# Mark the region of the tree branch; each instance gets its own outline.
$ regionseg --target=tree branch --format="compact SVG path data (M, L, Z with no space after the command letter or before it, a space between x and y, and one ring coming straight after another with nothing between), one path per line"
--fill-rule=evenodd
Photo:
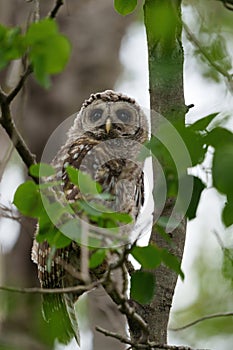
M225 78L226 78L228 82L232 82L232 75L230 74L225 70L217 63L213 61L210 54L206 51L198 40L195 36L190 30L186 23L182 22L183 23L183 27L187 36L190 41L191 42L197 47L200 52L212 67L218 72Z
M102 284L104 288L109 295L112 299L118 306L119 307L119 311L127 317L127 319L132 321L137 324L145 336L144 338L147 338L149 332L148 331L148 326L147 324L141 316L136 312L135 308L130 306L129 304L129 300L128 300L122 295L118 291L116 286L110 277L110 273L108 277Z
M54 19L56 16L58 12L58 11L63 4L63 0L56 0L54 7L50 12L48 15L49 18Z
M38 287L32 288L22 288L14 287L0 286L0 291L2 291L18 293L27 294L25 293L32 294L59 294L72 293L81 292L83 293L89 291L94 288L100 285L102 281L100 280L95 282L88 285L81 285L69 287L59 288L36 288Z
M21 218L21 216L16 214L16 211L12 208L10 208L2 204L0 204L0 217L2 217L13 220L19 222L20 222Z
M175 328L169 328L169 330L174 331L180 331L186 329L199 323L203 321L216 318L223 317L233 316L233 312L227 312L225 313L216 313L211 315L207 315L202 317L187 324L181 327Z
M6 131L9 137L12 141L19 154L26 165L29 168L31 165L36 163L36 160L35 155L32 154L29 149L21 135L18 131L14 122L11 115L9 103L7 100L8 97L1 91L0 94L1 109L2 115L1 113L0 123Z
M33 72L32 66L30 64L26 69L24 73L21 76L17 84L13 90L6 96L6 101L9 105L11 103L14 98L15 98L22 88L24 84L24 83L29 75Z
M229 1L223 0L224 7L231 11L233 11L233 2Z
M96 329L99 332L107 336L114 338L118 340L122 343L130 345L135 349L151 349L170 350L191 350L193 349L189 347L179 346L175 346L163 344L159 344L154 342L140 343L133 342L129 339L117 333L111 332L102 328L97 326Z

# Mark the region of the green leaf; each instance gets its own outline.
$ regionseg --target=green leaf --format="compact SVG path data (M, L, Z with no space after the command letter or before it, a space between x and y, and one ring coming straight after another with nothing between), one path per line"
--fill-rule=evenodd
M218 111L218 113L214 113L200 119L196 121L196 122L189 126L190 129L194 131L202 131L206 130L207 127L211 122L219 113Z
M55 233L54 231L53 234L51 234L47 235L46 239L50 246L54 246L57 249L63 248L67 246L72 242L70 238L69 238L57 229Z
M106 250L104 249L99 249L97 250L93 253L92 254L89 261L89 267L91 268L95 268L102 264L103 260L104 261L106 254Z
M119 222L123 223L128 224L132 222L132 218L129 214L125 213L114 212L110 213L103 213L103 218L108 218L115 222Z
M199 205L200 199L202 192L205 188L205 186L201 180L199 178L195 177L194 176L193 188L192 197L189 206L187 210L186 215L190 220L196 217L196 213L198 205Z
M169 196L175 196L177 193L178 186L178 182L177 171L175 163L171 155L166 147L159 139L152 135L151 139L146 145L147 148L150 149L153 155L159 162L163 167L166 179L167 185L167 191ZM170 139L169 131L165 130L166 134L166 138Z
M151 301L154 295L155 291L155 287L156 283L155 282L155 278L153 274L149 272L139 271L137 271L131 275L131 280L130 297L136 301L142 304L149 304Z
M228 201L225 205L222 212L222 219L225 226L228 227L232 225L233 223L233 201L231 200L232 201Z
M65 235L54 225L49 216L45 214L39 217L39 227L38 232L36 236L36 240L40 243L44 242L46 240L51 247L55 247L56 249L60 249L65 247L69 245L72 241L69 237Z
M71 49L70 44L67 38L58 32L58 28L56 22L51 19L44 19L40 21L31 24L25 36L26 42L29 47L29 57L34 69L34 71L36 78L40 84L45 87L49 87L49 76L52 74L56 74L61 72L64 68L68 61L70 54Z
M29 174L35 177L47 177L55 174L55 170L51 165L44 163L37 163L39 164L34 164L30 166L29 170Z
M165 231L164 227L160 226L157 222L153 227L153 233L154 231L154 230L159 233L164 240L170 244L172 244L172 240L169 234Z
M32 181L26 181L26 182L20 185L17 189L15 193L13 202L22 214L28 216L37 218L44 210L43 204L41 198L39 191L39 187Z
M182 270L181 269L181 264L177 257L169 252L165 249L164 248L161 252L161 255L163 263L168 267L177 273L182 279L183 281L184 277L184 274Z
M90 175L86 173L84 173L75 168L71 166L67 166L66 170L68 174L70 181L77 186L78 186L82 194L89 194L98 196L102 189L101 185L98 182L94 181Z
M233 144L233 133L230 131L224 128L220 127L216 127L208 133L204 140L206 144L213 146L216 149L224 146L227 144Z
M198 128L202 128L209 122L206 120L201 123L201 120L196 123L200 122L200 125L198 125L194 126L194 124L188 127L186 127L181 123L176 123L176 126L177 130L182 138L187 148L192 161L192 165L195 165L202 162L204 158L206 152L206 148L204 146L205 142L204 139L204 135L196 131L202 131L200 130L195 130Z
M50 235L56 234L57 230L53 223L50 219L46 212L45 211L44 215L41 215L38 220L39 226L38 232L36 238L38 242L42 242L47 239L47 236Z
M137 5L137 0L114 0L114 6L116 11L120 14L124 16L130 14L132 12L133 12Z
M20 32L20 29L16 27L12 28L8 28L1 25L0 26L0 48L1 46L0 55L0 69L3 69L10 61L21 57L25 53L26 47L24 41L24 39Z
M233 176L233 143L228 143L216 149L214 155L212 168L213 182L213 186L218 189L221 193L228 194L233 193L233 180L232 182Z
M161 254L160 250L157 246L150 244L152 245L150 245L143 247L134 246L131 252L131 253L136 260L141 264L143 268L147 269L151 269L155 268L160 265L161 261Z

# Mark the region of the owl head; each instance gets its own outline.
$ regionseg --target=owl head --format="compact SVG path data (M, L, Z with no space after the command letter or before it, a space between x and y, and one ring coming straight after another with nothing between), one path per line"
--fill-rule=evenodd
M74 140L82 135L86 135L89 137L99 140L106 140L116 138L125 138L132 139L140 143L142 143L148 139L148 124L146 116L140 107L133 98L131 98L121 93L118 93L111 90L105 90L107 91L92 94L89 99L84 102L81 109L76 118L73 125L68 134L68 138Z

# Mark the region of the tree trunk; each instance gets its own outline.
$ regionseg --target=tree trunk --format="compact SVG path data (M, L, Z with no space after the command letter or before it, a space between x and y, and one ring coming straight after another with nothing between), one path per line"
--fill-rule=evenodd
M144 17L147 34L149 66L149 82L151 109L160 114L172 123L178 120L185 121L185 111L183 87L183 51L181 43L181 1L169 0L145 0L144 9ZM177 279L176 273L163 266L161 266L154 271L156 282L156 292L152 301L149 305L144 306L140 305L136 305L136 309L148 324L149 332L149 339L161 344L167 344L167 328L172 300ZM170 245L156 232L155 225L153 228L150 241L155 243L162 248L166 248L178 257L182 259L185 239L185 222L169 234L174 244L172 250ZM162 214L162 216L170 217L174 204L174 199L167 198ZM152 135L156 135L156 131L159 126L159 121L152 112L151 118L152 130ZM136 341L141 333L136 329L131 329L131 334ZM154 183L156 180L156 166L154 163Z

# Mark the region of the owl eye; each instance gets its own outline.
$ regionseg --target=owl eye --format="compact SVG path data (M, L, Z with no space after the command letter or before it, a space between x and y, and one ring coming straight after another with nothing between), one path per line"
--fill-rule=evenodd
M96 122L100 119L101 119L103 112L103 110L101 109L96 109L92 111L90 115L90 118L91 122L95 123Z
M131 113L127 110L123 109L121 109L116 112L117 116L123 123L127 123L131 121L132 117Z

